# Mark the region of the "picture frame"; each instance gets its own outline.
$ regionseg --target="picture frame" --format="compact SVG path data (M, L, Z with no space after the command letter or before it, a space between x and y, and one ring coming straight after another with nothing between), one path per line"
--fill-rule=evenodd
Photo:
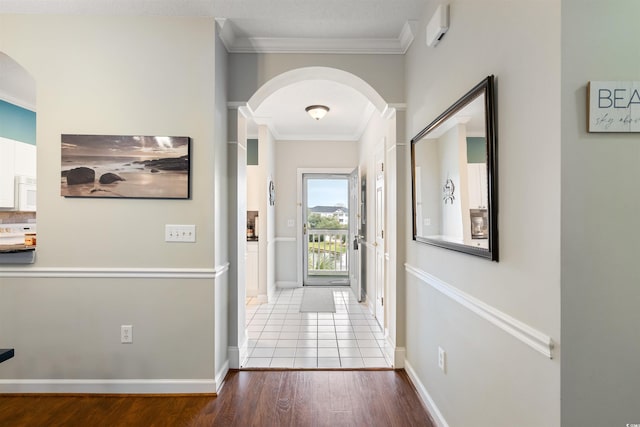
M189 199L191 195L191 138L182 136L93 135L61 134L61 197L90 198L174 199Z

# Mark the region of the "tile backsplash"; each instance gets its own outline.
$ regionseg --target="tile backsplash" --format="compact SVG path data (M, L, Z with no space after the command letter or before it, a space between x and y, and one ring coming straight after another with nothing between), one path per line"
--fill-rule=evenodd
M0 224L5 224L28 223L36 223L36 212L7 211L5 212L0 211Z

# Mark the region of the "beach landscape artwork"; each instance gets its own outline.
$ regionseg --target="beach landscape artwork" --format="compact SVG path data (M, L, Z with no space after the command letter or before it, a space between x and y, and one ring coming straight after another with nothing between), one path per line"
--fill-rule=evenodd
M67 197L188 199L190 195L190 137L145 136L78 135L64 134L61 137L62 146L61 165L61 195Z

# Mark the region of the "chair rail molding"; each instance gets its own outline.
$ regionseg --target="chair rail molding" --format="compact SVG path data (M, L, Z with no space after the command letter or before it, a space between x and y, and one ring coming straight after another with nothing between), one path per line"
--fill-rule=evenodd
M424 283L429 285L496 326L550 359L552 359L552 352L554 345L551 337L499 310L462 291L430 274L420 269L405 263L405 270L410 274L417 278Z
M0 270L0 278L172 278L195 279L215 279L226 273L229 269L229 262L212 268L111 268L91 267L87 268L67 267L43 267L11 268Z

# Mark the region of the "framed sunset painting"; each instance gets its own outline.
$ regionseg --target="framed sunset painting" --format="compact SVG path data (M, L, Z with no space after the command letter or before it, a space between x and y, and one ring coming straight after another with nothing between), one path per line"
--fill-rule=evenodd
M171 136L127 136L62 134L61 139L61 195L67 197L188 199L190 195L190 138Z

